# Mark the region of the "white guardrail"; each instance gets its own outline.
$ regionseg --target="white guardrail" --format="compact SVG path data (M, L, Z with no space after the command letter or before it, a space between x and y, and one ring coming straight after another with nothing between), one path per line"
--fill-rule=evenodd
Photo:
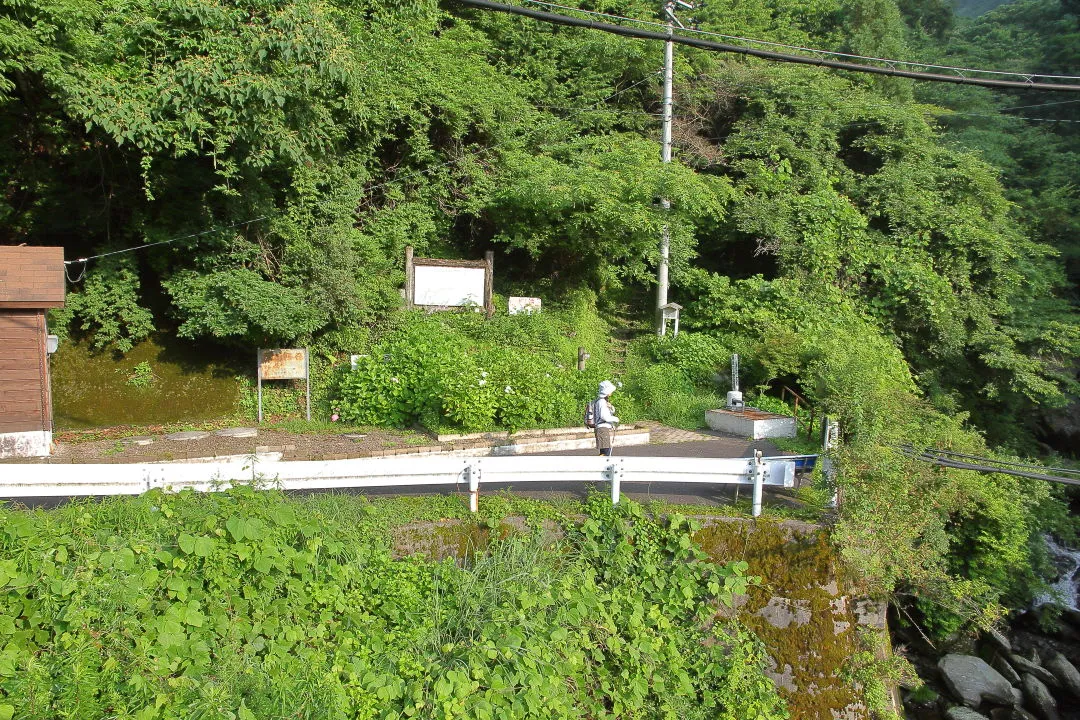
M760 515L763 486L794 487L795 461L778 458L763 458L759 455L754 458L585 457L575 456L455 457L443 456L350 459L327 461L261 461L254 455L241 462L166 464L0 464L0 498L136 495L154 488L175 492L188 488L198 491L218 491L240 483L287 490L313 490L465 485L470 491L470 510L476 512L481 485L538 483L610 483L612 503L619 502L621 486L626 483L670 484L687 483L753 485L753 515Z

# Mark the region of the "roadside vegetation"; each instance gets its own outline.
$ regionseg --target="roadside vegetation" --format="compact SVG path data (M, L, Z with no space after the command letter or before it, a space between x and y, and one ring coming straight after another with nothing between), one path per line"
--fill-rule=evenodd
M658 161L659 46L587 30L560 28L430 0L219 2L212 0L27 0L0 5L0 243L63 244L68 259L141 248L72 266L67 307L50 315L50 327L99 356L135 352L154 332L249 363L256 347L311 346L316 415L321 423L470 430L580 424L582 406L604 376L622 380L619 415L699 428L703 411L722 404L731 353L740 354L747 399L784 412L775 390L787 385L842 425L835 459L841 504L830 519L832 537L853 567L934 639L957 637L1024 607L1047 574L1040 534L1076 541L1069 496L1036 480L932 467L904 456L903 445L1018 459L1078 460L1059 419L1079 393L1080 133L1073 104L1033 92L1001 92L828 71L679 48L676 69L675 163ZM351 635L368 668L355 674L306 620L342 603L338 586L391 606L345 542L308 563L312 535L288 518L233 532L213 503L261 503L247 495L197 501L184 531L158 509L121 503L19 521L0 564L50 577L41 601L72 614L55 637L29 594L4 681L26 696L131 708L153 696L253 713L247 704L308 698L330 712L381 701L405 714L420 687L447 717L483 696L497 718L506 695L477 693L474 665L490 690L505 662L572 706L609 711L586 680L555 686L550 670L605 673L597 635L560 632L573 624L563 603L535 604L561 581L523 569L530 608L512 594L498 622L534 619L539 657L484 645L505 627L444 626L437 615L413 634ZM786 44L957 66L1078 75L1080 11L1075 0L1023 0L962 20L940 0L711 0L692 20L703 29ZM400 308L405 246L422 256L474 258L494 248L496 293L542 297L539 316L425 315ZM469 569L393 563L411 606L480 591ZM671 298L684 306L679 338L649 338L658 238L665 225L671 233ZM676 669L663 680L725 705L724 681L678 664L700 628L690 621L655 647ZM208 556L249 577L257 599L229 590L238 605L208 607L211 584L179 596L166 582L200 566L211 583L226 583ZM119 390L150 403L165 397L175 374L141 358L108 377ZM77 585L55 553L73 553L68 537L109 546L109 569L82 547ZM265 393L268 415L295 418L301 392L276 386ZM389 668L378 641L446 670L438 682L413 665ZM90 531L122 507L146 540ZM582 540L564 561L586 591L593 565ZM651 20L656 3L628 0L589 6ZM95 607L128 619L100 636L87 635ZM240 417L254 417L254 382L245 375L233 406ZM106 641L135 664L90 671ZM213 644L229 641L224 682L206 673ZM616 701L637 708L652 691L628 683ZM303 586L302 606L277 603L288 581ZM85 582L96 593L81 610L67 600ZM627 574L602 592L630 592L642 578ZM141 634L148 607L174 614ZM812 497L821 509L833 490L819 476ZM584 374L573 369L579 345L592 354ZM105 582L117 562L136 580ZM199 639L176 652L177 627ZM340 582L312 590L331 566ZM755 674L738 691L758 698ZM113 688L110 701L78 688ZM485 641L458 648L454 633ZM507 564L529 549L515 540ZM604 612L630 612L614 598Z
M529 718L787 718L786 707L766 675L762 642L737 622L716 617L754 582L744 562L714 565L691 540L692 523L679 515L656 518L630 501L613 508L604 496L579 508L586 516L575 521L538 502L526 508L534 527L475 546L465 545L461 564L415 555L395 560L389 533L397 524L464 514L460 499L370 502L359 496L327 496L290 500L279 492L243 487L215 494L146 495L30 513L2 510L0 537L0 718L268 718L462 718L521 720ZM566 539L545 539L540 519L562 523Z

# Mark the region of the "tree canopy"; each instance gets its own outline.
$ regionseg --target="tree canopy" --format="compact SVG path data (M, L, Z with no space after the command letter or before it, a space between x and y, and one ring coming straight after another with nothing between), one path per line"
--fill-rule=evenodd
M657 147L661 51L652 43L434 2L263 0L23 0L0 2L0 242L65 245L69 259L161 241L169 242L107 262L91 260L67 313L100 344L125 348L159 326L187 338L238 343L336 342L353 328L376 325L399 305L402 251L465 257L495 246L507 280L552 292L585 285L607 296L649 297L662 224L672 232L674 300L692 301L705 277L762 278L841 297L901 352L920 388L942 406L972 410L991 431L1037 405L1061 403L1076 389L1077 320L1069 300L1077 278L1076 125L1026 122L1008 108L1041 103L1040 116L1066 120L1077 106L1036 95L922 84L680 49L676 69L676 162L662 165ZM1010 4L972 21L957 21L937 0L763 0L711 3L693 18L703 29L851 52L1046 72L1076 71L1077 9L1067 1L1033 0ZM652 4L628 0L595 4L597 9L631 17L654 18ZM667 215L654 202L659 195L673 200Z

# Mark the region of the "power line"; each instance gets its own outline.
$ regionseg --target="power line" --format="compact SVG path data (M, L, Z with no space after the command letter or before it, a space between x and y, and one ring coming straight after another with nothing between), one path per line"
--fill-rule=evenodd
M989 114L971 113L955 111L945 108L945 112L936 113L932 113L940 117L953 116L980 117L980 118L1003 119L1021 121L1045 122L1056 123L1080 123L1080 120L1074 120L1051 118L1042 118L1019 115L995 115Z
M1080 76L1069 76L988 70L910 61L880 58L767 41L703 30L692 27L681 27L683 31L706 36L716 37L769 47L780 48L810 53L820 56L838 57L884 63L893 66L897 65L940 70L949 70L959 73L974 73L1011 76L1027 79L1032 78L1041 78L1065 80L1080 80ZM538 0L521 0L528 3L541 6L551 7L597 17L601 17L635 23L646 26L663 28L666 32L667 25L658 22L579 8Z
M1000 461L988 458L932 449L920 452L916 451L911 445L899 447L905 455L912 459L948 468L990 473L997 473L1070 485L1080 485L1080 478L1064 477L1038 472L1030 472L1023 468L1072 474L1080 474L1076 471L1060 468L1051 468ZM989 465L952 459L954 457L965 458L994 464Z
M1060 101L1036 104L1032 105L1018 106L998 109L1001 112L1009 111L1039 107L1076 103L1080 102L1080 100L1070 100L1068 101Z
M550 13L484 0L457 0L464 5L499 12L520 15L552 24L593 29L632 38L673 42L701 49L747 55L770 60L911 79L998 88L1080 92L1080 85L1034 82L1032 78L1041 77L1053 80L1053 76L1030 74L1016 74L1025 81L1011 81L912 71L899 69L894 66L901 62L881 60L889 67L880 67L843 61L829 60L818 57L807 57L731 45L665 32L656 32ZM929 67L928 65L908 63L915 67Z
M1080 476L1080 470L1076 470L1064 468L1048 467L1026 463L1020 463L1009 461L998 460L991 458L936 449L932 449L925 451L934 453L934 454L992 463L1007 466L1026 469L1055 472L1060 473Z
M182 240L198 237L212 233L254 223L272 216L265 215L229 225L216 227L203 231L156 242L131 247L76 259L63 261L66 266L78 263L86 263L90 260L98 259L109 256L145 249L156 246L168 244ZM76 282L82 279L82 275L86 273L84 268L78 279L71 281Z

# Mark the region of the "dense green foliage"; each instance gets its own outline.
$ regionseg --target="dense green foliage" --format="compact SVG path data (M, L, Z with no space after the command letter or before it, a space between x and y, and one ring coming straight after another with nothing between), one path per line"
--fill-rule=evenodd
M787 718L772 682L763 673L765 658L760 641L733 622L713 621L717 609L748 588L747 564L714 565L691 542L692 523L677 516L661 522L630 502L614 508L603 498L589 504L583 523L567 523L567 539L551 545L538 534L511 536L472 550L466 563L392 557L387 529L397 518L355 496L287 500L281 493L241 488L218 494L159 494L31 513L0 509L0 718L319 718L666 718Z
M1062 307L1048 301L1055 288L1065 285L1075 304L1080 273L1080 200L1077 169L1080 158L1080 131L1075 97L1033 92L1003 94L981 89L929 84L917 87L919 98L938 106L933 112L944 129L943 142L972 150L995 167L1006 197L1013 205L1010 219L1032 238L1053 249L1063 262L1068 277L1063 280L1059 263L1039 262L1037 274L1026 277L1035 286L1012 300L1013 314L1004 329L1018 346L1042 357L1059 378L1075 380L1078 373L1075 317L1062 313ZM1077 76L1080 58L1080 6L1068 0L1027 0L1006 4L976 20L958 24L945 45L932 41L918 41L920 54L947 64ZM987 377L1030 376L1034 366L1020 358L1010 359L995 347L988 354L990 366L966 382L959 373L940 373L944 386L964 392L964 404L996 439L1016 434L1016 426L1036 429L1046 413L1044 408L1031 413L1018 410L1029 405L1013 385L1000 392L981 391L975 384ZM967 373L975 368L956 368ZM1076 396L1075 381L1070 390Z
M1050 519L1059 505L1044 483L965 471L945 471L904 457L900 446L941 447L978 455L990 454L984 439L965 425L966 417L945 414L921 397L900 350L882 336L876 325L837 294L824 298L808 288L797 290L756 278L732 283L722 278L710 278L692 309L696 327L711 334L687 333L674 340L649 342L662 377L682 377L683 388L674 389L671 404L692 404L700 388L716 388L711 381L695 387L688 378L699 359L727 347L743 356L743 384L751 392L765 390L775 378L799 387L817 414L826 413L842 425L844 443L835 455L842 501L833 534L846 557L878 591L918 595L920 619L932 633L943 638L969 622L988 623L1000 618L1004 607L1027 603L1040 584L1031 559L1032 539L1040 532L1055 530L1069 533L1068 525ZM816 310L825 304L832 309L827 318Z
M558 299L588 287L606 310L620 303L648 316L659 228L672 231L672 299L686 306L682 323L695 333L672 343L641 343L627 359L626 388L645 414L678 424L695 424L723 390L712 378L733 350L743 356L747 389L784 381L843 423L845 448L837 455L845 501L837 531L849 557L887 589L913 590L929 603L928 620L947 633L963 617L989 617L1031 591L1026 561L1049 492L1039 484L918 466L897 454L897 444L933 445L959 451L1032 453L1048 410L1076 399L1080 329L1075 308L1080 207L1077 123L1028 123L1013 111L1036 105L1039 120L1075 118L1072 99L921 84L679 49L676 70L675 163L661 165L656 147L660 49L654 44L434 2L291 0L221 4L207 0L0 0L0 242L64 243L70 257L176 238L113 263L91 260L68 313L96 344L123 349L155 328L236 345L313 343L331 366L347 351L370 354L340 385L340 413L354 421L478 428L572 422L596 378L568 373L574 344L604 345L573 340L557 321L418 318L399 312L403 249L411 243L420 255L472 257L494 247L498 290ZM1078 75L1078 9L1075 0L1024 0L967 21L936 0L719 0L694 16L702 29L861 54ZM626 0L596 7L635 17L654 18L655 4ZM660 195L673 201L667 214L653 201Z
M997 109L1034 98L844 75L694 51L679 51L675 164L661 166L655 146L659 51L649 44L432 2L335 4L319 0L220 5L207 1L34 0L0 5L0 174L0 239L63 244L71 257L190 235L117 262L91 261L67 312L99 344L125 349L156 327L242 345L321 342L335 350L358 352L356 330L381 324L397 306L403 248L411 243L421 255L470 256L495 246L500 286L556 298L569 287L592 286L605 299L624 290L645 311L661 225L671 227L675 299L693 300L702 271L786 281L778 287L835 289L900 346L920 388L942 406L966 410L999 441L1029 442L1033 406L1061 404L1075 387L1076 318L1060 295L1067 282L1053 248L1075 256L1075 131L1028 126ZM1007 5L973 23L953 23L941 3L848 0L710 4L693 18L705 29L891 57L912 52L961 64L994 65L1008 47L1007 64L1054 73L1075 65L1075 7L1052 0ZM655 7L633 0L604 6L621 14L650 18ZM670 197L674 208L664 216L653 200ZM1044 112L1069 113L1068 103Z
M489 320L474 312L428 315L418 312L403 316L400 323L358 360L357 368L342 375L333 409L342 419L360 424L405 427L418 422L431 429L446 427L470 431L580 425L584 404L595 397L599 381L612 375L605 351L607 327L593 311L589 297L581 296L561 310L552 307L542 314L501 315ZM579 342L597 350L582 373L577 370L576 359ZM633 407L621 406L624 421L634 420Z

